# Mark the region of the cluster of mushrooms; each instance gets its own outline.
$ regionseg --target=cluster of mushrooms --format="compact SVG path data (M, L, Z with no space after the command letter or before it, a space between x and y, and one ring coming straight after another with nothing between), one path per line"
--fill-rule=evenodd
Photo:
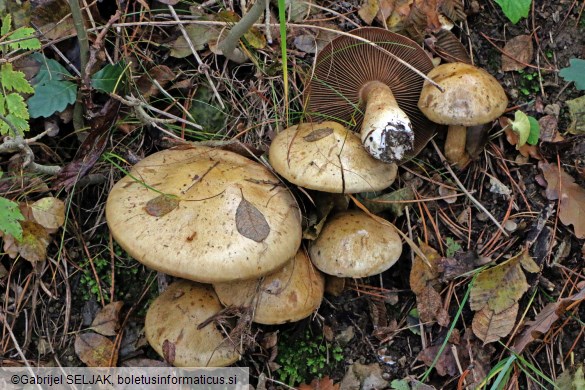
M239 359L238 340L227 341L210 319L225 307L251 307L252 321L262 324L279 324L303 319L317 310L323 298L325 281L323 273L340 277L359 278L383 273L398 260L402 251L402 242L393 225L372 218L361 210L346 210L329 217L316 239L302 245L302 215L296 200L281 177L290 183L315 191L346 194L385 190L392 184L397 172L397 164L417 154L442 124L464 127L489 122L501 115L508 101L496 80L486 72L465 64L447 64L434 68L431 59L416 43L400 35L379 28L363 28L333 40L318 56L313 75L307 86L308 121L283 130L273 139L268 156L271 168L233 152L194 144L165 150L146 157L112 188L106 205L106 218L113 237L131 256L152 269L180 278L151 303L145 321L145 334L150 344L167 362L176 366L228 366ZM443 93L420 75L425 73L443 88ZM499 88L502 92L495 95L487 89Z

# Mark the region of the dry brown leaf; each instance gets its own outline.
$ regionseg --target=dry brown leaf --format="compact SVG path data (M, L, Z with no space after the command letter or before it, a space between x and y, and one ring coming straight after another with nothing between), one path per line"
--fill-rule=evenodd
M371 25L377 14L380 8L379 0L366 0L361 3L359 11L358 9L358 14L360 17L366 24Z
M519 305L517 303L509 308L497 314L486 306L476 313L472 322L472 327L474 334L486 344L496 341L508 335L514 327Z
M455 345L448 342L446 346L443 350L434 367L440 376L455 376L459 374L459 370L457 365L457 361L454 356L451 347ZM423 361L425 365L430 367L434 361L442 345L435 345L426 348L418 354L417 359Z
M449 322L449 315L443 307L440 295L436 289L440 284L438 280L439 276L438 269L438 264L440 263L441 257L434 249L423 242L419 242L419 246L421 251L427 258L431 266L430 268L420 257L416 256L413 262L410 275L410 284L412 291L416 294L417 307L421 321L426 323L431 322L436 320L441 326L447 326Z
M119 313L123 306L123 302L118 301L110 303L102 308L96 315L91 325L92 330L102 335L107 336L115 336L120 328L119 317Z
M548 185L546 191L546 195L549 200L556 200L560 198L559 207L559 218L564 225L573 225L576 238L585 238L585 189L574 182L574 179L561 168L559 169L556 164L539 162L539 166Z
M149 69L148 72L140 76L136 81L136 85L141 95L141 97L148 101L151 96L158 95L162 89L166 88L170 81L174 80L176 76L174 72L168 67L164 65L156 65ZM190 24L186 27L192 26Z
M550 330L551 326L557 321L560 316L564 314L569 306L573 306L574 303L585 300L585 287L581 287L583 288L577 293L567 298L563 298L556 302L551 302L544 307L541 312L537 314L534 320L526 323L527 326L521 334L516 340L514 344L514 348L517 353L521 353L531 342L539 338Z
M509 40L504 46L503 51L513 57L513 59L502 53L502 71L514 71L523 69L532 62L534 50L531 35L519 35Z
M323 127L313 131L307 135L302 138L307 142L314 142L324 138L332 134L333 132L333 128L327 127Z
M558 133L558 120L556 116L549 114L541 117L538 121L540 128L540 140L547 142L559 142L565 139Z
M339 384L335 384L332 379L330 379L328 375L320 379L315 379L309 384L303 384L299 385L298 389L301 390L338 390L340 386Z
M23 258L31 262L35 262L44 261L46 258L46 251L50 241L50 236L45 228L33 221L20 221L23 231L23 237L21 241L16 241L16 250Z
M239 233L245 237L257 242L263 242L270 233L270 228L263 214L251 203L242 197L242 199L236 211L236 226Z
M117 364L118 354L114 342L104 336L94 333L84 333L76 335L75 344L75 352L79 359L89 367L115 367Z
M161 217L169 213L178 207L179 203L179 199L177 197L164 194L158 196L149 200L144 207L145 211L150 215L156 217Z

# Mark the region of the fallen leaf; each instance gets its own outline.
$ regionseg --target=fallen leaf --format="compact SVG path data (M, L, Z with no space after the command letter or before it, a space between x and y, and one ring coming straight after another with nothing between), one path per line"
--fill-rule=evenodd
M568 307L574 307L574 303L585 300L585 286L579 292L569 297L561 299L556 302L551 302L544 307L541 312L537 314L534 320L526 322L526 327L514 343L514 348L517 353L521 353L531 342L538 339L549 331L553 324L567 311Z
M472 322L472 327L474 334L486 344L496 341L508 335L514 327L518 310L518 305L517 303L509 308L497 314L486 306L476 313Z
M559 169L556 164L539 162L539 166L547 183L546 196L549 200L558 200L560 197L559 208L559 218L564 225L573 225L575 236L579 238L585 238L585 189L574 182L574 179L561 168Z
M184 27L189 39L189 43L183 35L178 36L175 41L171 45L171 49L169 55L176 58L184 58L194 54L192 53L191 44L196 52L202 50L208 45L211 40L215 40L219 37L220 31L212 26L195 24L191 24ZM199 20L212 20L212 18L204 17Z
M358 10L358 14L360 17L366 24L371 25L377 14L380 8L379 0L364 0L362 4L360 5L360 9Z
M436 320L439 325L443 326L447 326L449 322L449 315L443 307L440 295L437 290L440 284L439 280L438 265L441 258L437 251L423 242L419 242L419 246L421 251L427 258L430 264L430 268L418 255L414 259L410 275L410 285L412 290L416 296L417 306L420 318L422 322L431 322Z
M16 250L23 258L31 262L35 262L44 261L46 258L46 251L50 242L50 238L49 234L44 227L32 221L20 221L23 231L23 235L22 240L16 242Z
M175 73L167 66L163 65L155 65L142 75L135 81L137 87L140 92L141 97L147 101L152 96L157 95L176 77ZM188 25L187 28L195 25Z
M400 217L408 203L402 201L415 199L414 193L411 187L406 187L378 196L376 196L371 193L366 193L360 194L359 198L371 213L377 214L383 211L390 211L395 217Z
M314 142L322 139L332 134L333 133L333 129L328 127L323 127L309 133L309 134L303 137L303 139L307 142Z
M178 197L165 194L160 195L151 199L147 202L145 206L145 210L149 215L157 217L161 217L169 213L178 207L179 203L179 199Z
M163 349L162 347L163 353L163 357L165 361L172 365L174 363L175 359L175 344L169 341L170 340L165 340L163 343Z
M75 352L79 359L89 367L116 367L118 357L114 342L104 336L94 333L83 333L76 336L74 348L75 348Z
M332 379L329 378L329 376L325 376L320 379L315 379L309 384L303 384L299 385L298 389L301 390L337 390L341 387L339 384L335 384Z
M502 71L515 71L523 69L532 62L534 51L531 35L519 35L509 40L504 46L503 51L514 58L510 58L508 55L502 54Z
M518 135L514 132L509 124L511 119L505 117L501 117L499 121L500 121L500 125L504 128L504 132L506 136L506 140L512 145L517 145L519 141ZM538 160L542 160L543 158L538 149L536 145L525 144L520 147L517 147L518 152L525 157L531 157Z
M64 225L65 217L65 203L59 199L52 197L46 197L37 201L31 205L32 214L35 221L46 229L56 229Z
M557 389L576 390L581 390L585 389L585 377L584 373L583 364L579 364L575 369L575 367L566 369L562 374L558 376L557 380L555 382Z
M569 100L565 102L568 108L571 119L571 123L568 129L569 132L573 134L581 134L585 133L585 96L582 96L575 99Z
M245 237L257 242L263 242L270 233L270 228L263 214L251 203L242 197L242 199L236 211L236 226L239 233Z
M454 344L448 343L437 360L434 367L440 376L455 376L459 374L457 362L451 349ZM417 358L430 367L433 363L442 345L435 345L426 348L420 352ZM465 366L463 361L461 364Z
M123 306L123 302L118 301L110 303L102 308L96 315L91 325L92 330L102 335L107 336L116 336L120 327L119 318L120 311Z
M558 133L558 120L556 116L551 114L541 117L538 121L540 128L540 140L547 142L561 142L564 138Z

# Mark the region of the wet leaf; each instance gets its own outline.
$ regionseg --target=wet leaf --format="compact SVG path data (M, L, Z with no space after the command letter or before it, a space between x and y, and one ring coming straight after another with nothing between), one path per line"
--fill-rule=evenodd
M161 217L169 213L178 207L179 203L179 199L175 196L164 194L162 194L148 201L145 206L145 210L149 215L157 217Z
M59 199L52 197L46 197L37 201L31 205L32 214L35 221L45 228L48 229L56 229L64 225L65 217L65 203Z
M324 138L332 134L334 129L326 127L323 127L318 129L311 132L303 138L306 142L314 142Z
M325 376L320 379L315 379L309 384L300 384L298 387L299 390L337 390L340 388L340 384L335 384L332 379L329 378L329 376Z
M76 335L75 344L75 352L79 359L89 367L116 367L118 357L114 342L104 336L94 333L84 333Z
M44 227L32 221L22 221L21 224L23 231L23 235L22 240L16 241L16 249L23 258L31 262L35 262L44 261L46 258L46 251L50 241L50 236Z
M502 53L502 71L514 71L523 69L532 62L534 51L531 35L519 35L509 40L504 46L503 51L511 55L513 59Z
M537 314L534 320L526 322L526 327L521 334L516 340L514 344L514 348L517 353L521 353L531 342L538 339L549 331L553 324L566 312L569 307L574 307L573 303L585 300L585 287L582 287L579 292L569 297L561 299L556 302L551 302L544 307L541 312Z
M242 197L242 199L236 211L236 226L239 233L245 237L257 242L261 242L266 239L270 232L270 228L263 214L251 203Z
M585 133L585 96L582 96L575 99L569 100L565 102L569 109L569 113L571 118L571 123L568 129L570 133L575 134L581 134Z
M516 318L518 311L518 304L514 304L513 306L497 314L486 306L476 313L472 322L472 327L474 334L486 344L496 341L508 335L512 330L515 324Z
M120 311L123 306L123 302L117 301L118 302L113 302L103 307L96 315L91 325L92 330L102 335L107 336L114 336L117 334L120 327L119 318Z
M585 189L575 183L573 178L562 169L559 170L556 164L540 162L539 166L547 183L546 196L549 200L556 200L560 198L559 207L559 218L564 225L573 225L575 235L579 238L585 238Z

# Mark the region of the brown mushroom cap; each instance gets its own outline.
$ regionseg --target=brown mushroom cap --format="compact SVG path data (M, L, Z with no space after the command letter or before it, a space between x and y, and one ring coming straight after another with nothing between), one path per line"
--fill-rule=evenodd
M282 267L298 250L301 240L301 223L300 212L294 198L272 173L262 165L232 152L199 146L160 151L144 159L134 166L129 175L119 181L111 190L106 204L106 218L113 237L130 255L145 265L161 272L191 280L211 283L256 278Z
M326 273L334 276L358 278L379 274L394 265L401 255L402 249L401 239L392 226L380 223L362 211L353 210L336 214L327 221L319 236L310 246L309 251L311 259L317 268Z
M428 77L444 88L444 93L426 81L420 94L419 108L432 122L448 125L473 126L488 123L502 115L506 108L508 100L504 90L498 81L491 75L484 70L465 63L447 63L438 66L428 73Z
M399 106L409 116L414 133L414 148L408 155L413 156L420 152L432 136L437 126L426 118L418 109L417 104L424 79L419 75L384 52L384 50L391 52L425 74L433 68L431 60L421 47L413 41L405 37L380 28L368 27L354 30L350 34L375 42L379 48L349 36L341 36L335 39L318 54L313 75L307 86L305 97L308 116L314 121L321 120L333 120L352 125L352 130L360 129L364 114L365 102L360 102L360 93L365 85L373 81L379 81L389 86Z
M272 141L269 152L270 163L275 170L290 182L305 188L334 193L353 193L382 190L391 185L396 177L397 168L396 164L387 164L375 159L365 151L358 136L341 125L335 122L328 121L320 123L304 123L290 127L279 133Z
M279 324L301 320L314 312L319 306L322 300L324 292L324 277L313 265L304 250L300 249L294 258L289 261L283 268L260 279L238 282L215 284L213 285L220 300L225 306L252 306L254 310L253 322L264 324Z
M170 285L167 290L154 300L148 310L145 320L145 334L148 341L155 351L169 363L178 367L223 367L232 364L238 360L240 356L234 347L216 328L212 321L201 329L197 327L203 322L223 309L212 287L184 280L180 280Z

